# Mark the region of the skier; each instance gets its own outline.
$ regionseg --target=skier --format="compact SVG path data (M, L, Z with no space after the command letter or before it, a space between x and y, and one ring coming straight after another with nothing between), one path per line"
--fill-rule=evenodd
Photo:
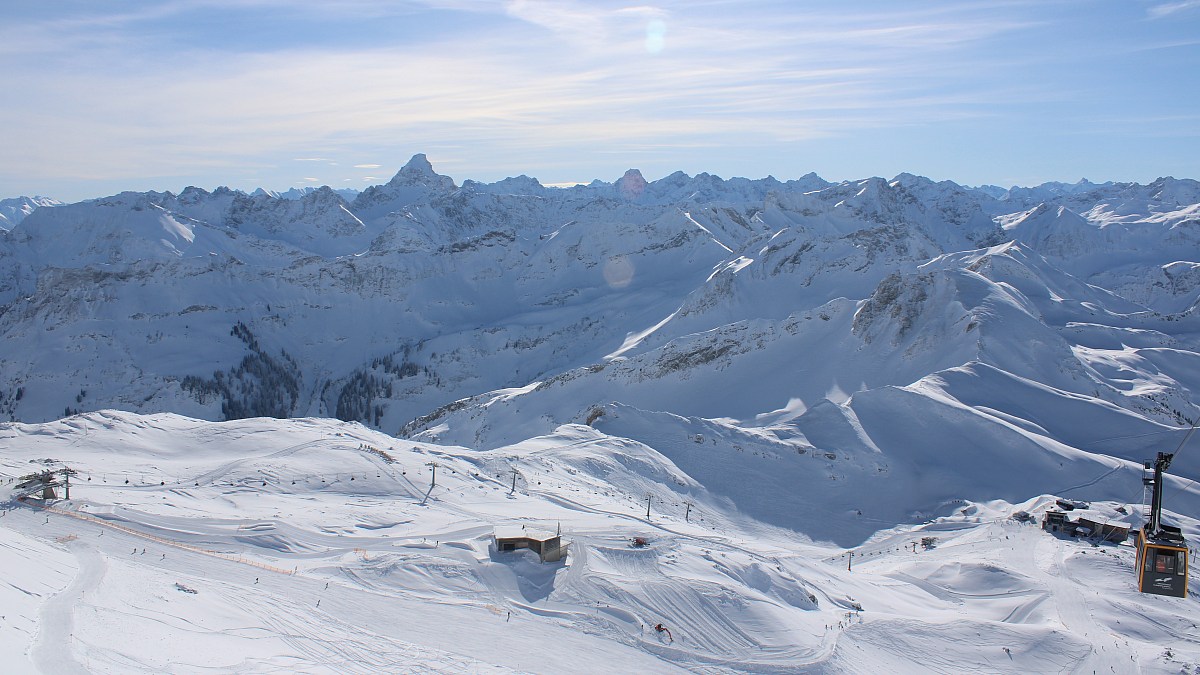
M654 630L659 633L665 633L671 642L673 642L673 637L669 629L668 629L661 623L659 623L654 626Z

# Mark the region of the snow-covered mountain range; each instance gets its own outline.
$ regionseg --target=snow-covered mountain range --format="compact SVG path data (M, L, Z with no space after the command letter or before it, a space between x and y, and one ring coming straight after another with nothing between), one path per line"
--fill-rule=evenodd
M327 187L291 195L188 188L179 193L126 193L75 204L16 202L0 237L0 408L3 472L13 477L50 458L114 483L82 503L131 529L242 553L318 577L351 579L338 607L355 616L318 635L272 622L248 604L236 610L295 638L283 651L330 650L369 621L367 598L467 593L461 608L501 610L584 631L567 643L641 669L862 672L944 658L934 670L1046 671L1067 664L1128 667L1079 630L1118 635L1112 648L1141 666L1179 671L1152 631L1166 629L1194 661L1200 661L1200 616L1189 599L1171 606L1181 624L1132 592L1081 603L1078 594L1124 581L1131 552L1089 550L1010 528L1010 514L1046 508L1049 495L1094 501L1105 518L1140 525L1141 461L1179 447L1200 411L1200 184L1194 180L972 188L911 175L830 183L813 174L787 181L676 174L651 182L633 169L615 181L551 189L528 177L458 184L417 154L388 182L347 197ZM544 526L565 520L579 543L572 564L548 573L488 554L485 528L522 522L522 513ZM470 647L429 635L406 647L385 631L342 655L384 652L431 669L449 653L470 655L447 671L526 666L488 647L491 627ZM27 584L85 594L108 551L69 543L77 562L62 557L21 510L9 534L56 562L29 576ZM1198 531L1200 452L1184 445L1171 468L1166 506L1190 537ZM973 557L941 556L936 571L893 555L914 536L937 531ZM1004 652L980 659L944 648L984 625L1004 635ZM0 649L24 649L41 669L78 667L81 653L61 663L44 642L0 641ZM14 595L31 622L66 635L61 609ZM881 558L868 581L838 573L848 546ZM453 471L446 495L426 493L410 481L433 462ZM686 648L642 633L656 615L687 629ZM888 620L851 631L846 621L866 594ZM244 667L322 670L303 660L246 653ZM388 548L417 536L453 543L453 551L413 554ZM647 555L613 543L645 529L664 542ZM114 673L138 650L82 650ZM414 515L385 522L352 514L402 503ZM299 612L282 587L262 590L266 603L284 613ZM235 527L200 525L218 501ZM435 625L471 624L471 614L446 609ZM260 537L241 532L247 518L272 521ZM536 630L520 628L514 640L535 646ZM201 566L199 576L216 583L226 572ZM636 517L656 503L666 521ZM161 671L155 655L133 668ZM224 616L215 604L192 616Z
M0 230L10 230L36 209L44 207L57 206L63 203L50 197L32 196L34 197L21 197L5 199L0 199Z
M284 191L276 191L259 188L250 193L253 196L268 196L277 198L294 200L302 198L314 192L319 191L322 187L314 186L295 188L294 187ZM352 200L358 195L360 191L352 188L340 188L332 190L348 201Z
M933 459L951 476L977 475L988 496L1017 501L1119 460L1132 472L1146 454L1175 443L1200 412L1194 392L1200 391L1200 182L1165 177L1147 185L1085 182L996 191L905 175L831 184L812 174L789 182L675 174L649 183L634 169L614 182L548 189L525 175L490 184L450 179L417 154L388 183L368 188L350 202L326 187L293 199L228 190L136 193L34 210L0 238L0 416L35 423L97 408L180 413L203 419L317 416L355 420L392 434L486 449L551 432L562 423L585 423L641 441L668 435L689 451L697 434L714 450L832 454L827 473L881 485L926 479ZM958 495L952 481L928 504L895 499L878 516L894 523ZM960 438L961 449L944 456L909 456L931 436ZM1125 498L1130 478L1117 474L1092 489L1105 498ZM870 533L868 525L812 534L849 543ZM1023 481L1007 480L976 452L1021 472ZM1179 472L1200 478L1200 455L1180 458ZM805 469L789 480L828 480Z

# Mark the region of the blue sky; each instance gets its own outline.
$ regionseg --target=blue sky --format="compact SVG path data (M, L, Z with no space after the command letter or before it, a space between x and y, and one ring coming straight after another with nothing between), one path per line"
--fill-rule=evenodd
M386 181L414 153L425 152L441 174L487 181L524 173L549 184L616 178L633 166L652 180L676 170L730 176L794 178L813 170L830 181L910 172L966 184L1030 184L1051 180L1150 180L1163 175L1200 178L1200 0L1012 0L849 2L694 0L640 4L602 0L319 0L9 0L0 7L0 196L37 193L72 201L132 189L178 190L185 186L284 189L305 184L361 188Z

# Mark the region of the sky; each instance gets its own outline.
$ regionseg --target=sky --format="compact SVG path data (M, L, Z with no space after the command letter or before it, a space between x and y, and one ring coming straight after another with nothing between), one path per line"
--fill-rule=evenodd
M998 0L942 1L677 0L615 2L604 0L5 0L0 9L0 196L38 195L73 201L129 190L179 190L186 186L274 189L322 185L360 189L385 182L415 153L425 153L441 174L489 182L525 173L549 184L614 180L633 167L652 180L674 172L789 179L813 172L834 181L908 172L963 184L1030 185L1052 180L1149 181L1163 175L1200 178L1200 0Z

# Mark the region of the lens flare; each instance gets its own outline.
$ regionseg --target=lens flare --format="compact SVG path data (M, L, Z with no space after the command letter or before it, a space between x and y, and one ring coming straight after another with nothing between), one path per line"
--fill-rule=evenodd
M611 258L605 263L602 274L606 282L611 288L616 289L625 288L632 282L635 273L634 266L630 260L624 256L616 256Z
M663 51L665 47L666 25L661 19L654 19L648 22L646 29L645 47L647 52L651 54L657 54Z

